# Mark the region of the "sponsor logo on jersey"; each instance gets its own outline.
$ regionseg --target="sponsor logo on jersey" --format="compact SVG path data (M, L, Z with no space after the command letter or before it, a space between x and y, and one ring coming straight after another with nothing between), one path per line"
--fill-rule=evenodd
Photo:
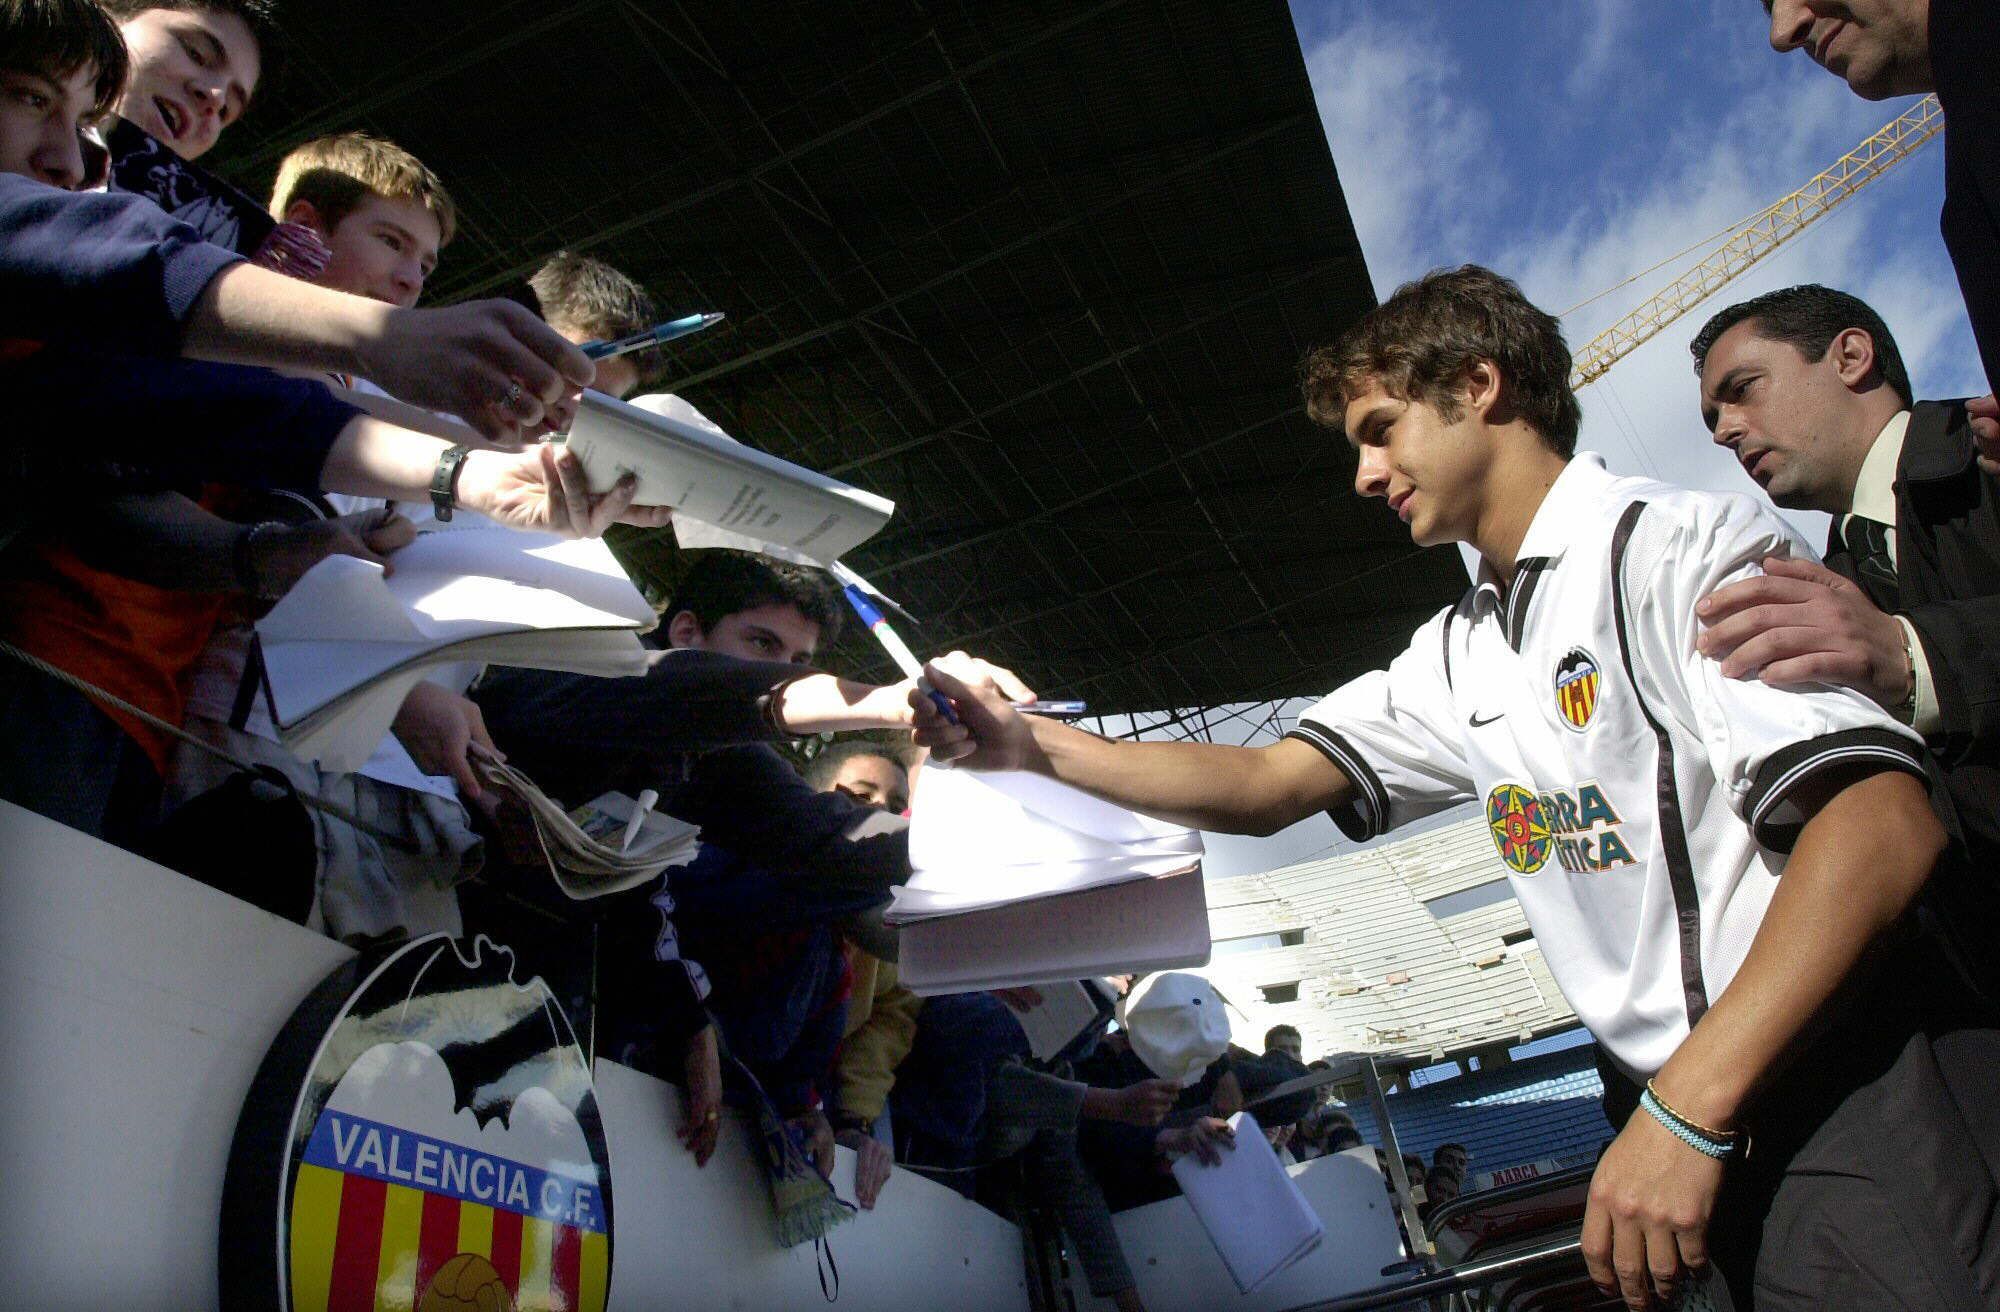
M1554 844L1548 816L1541 800L1533 791L1519 785L1502 783L1491 790L1486 801L1486 813L1492 838L1503 862L1515 873L1525 875L1537 873L1547 864Z
M1543 810L1555 839L1555 857L1561 866L1572 873L1585 874L1636 864L1636 859L1621 830L1624 821L1601 786L1594 780L1581 783L1574 790L1554 789L1541 795Z
M1557 663L1554 674L1554 695L1557 708L1566 725L1578 733L1586 729L1593 715L1600 692L1600 668L1595 658L1582 647L1572 647Z
M273 1046L239 1123L224 1199L224 1304L300 1312L366 1312L373 1309L604 1312L611 1270L612 1206L608 1152L586 1061L559 1003L539 978L514 982L512 953L484 939L456 942L438 934L340 967L300 1008Z

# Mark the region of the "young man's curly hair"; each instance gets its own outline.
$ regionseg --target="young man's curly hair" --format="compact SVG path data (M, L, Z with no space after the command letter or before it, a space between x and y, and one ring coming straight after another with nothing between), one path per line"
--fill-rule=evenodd
M1457 391L1471 368L1483 359L1500 371L1506 403L1560 456L1573 456L1581 421L1580 406L1569 384L1572 357L1556 319L1529 302L1514 282L1479 265L1468 265L1434 272L1402 286L1332 343L1310 353L1303 366L1303 387L1308 417L1327 428L1343 429L1346 405L1373 384L1397 399L1427 403L1449 422L1461 417Z

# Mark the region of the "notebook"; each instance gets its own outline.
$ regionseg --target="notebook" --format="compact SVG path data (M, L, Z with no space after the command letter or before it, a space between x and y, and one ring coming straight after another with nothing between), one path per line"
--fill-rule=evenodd
M1081 977L1197 966L1207 963L1211 946L1201 868L1202 839L1195 832L1141 816L1037 775L931 770L921 773L913 802L910 836L911 880L895 890L883 920L900 931L899 978L918 995L1074 981Z
M780 549L775 553L825 566L879 532L895 511L891 501L740 443L688 407L662 403L653 410L586 390L565 442L581 461L593 492L605 492L625 472L637 475L637 504L672 506L682 543L688 544L684 521L725 531L742 539Z

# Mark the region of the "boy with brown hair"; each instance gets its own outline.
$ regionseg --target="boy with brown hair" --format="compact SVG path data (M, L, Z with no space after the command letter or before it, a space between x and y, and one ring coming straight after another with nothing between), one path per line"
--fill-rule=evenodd
M131 55L131 71L117 104L118 113L160 140L182 158L193 161L213 148L223 130L244 114L266 69L266 48L275 32L275 9L270 0L104 0L103 6L117 24Z
M659 317L654 299L632 278L598 259L563 249L546 261L528 280L544 318L560 335L576 343L618 340L653 328ZM593 390L624 400L656 369L659 352L645 351L598 361Z
M83 184L87 170L81 130L108 113L125 80L128 64L126 49L115 26L92 0L12 0L0 31L0 137L0 169L67 190Z
M333 252L325 269L315 282L404 308L415 304L443 249L456 235L456 206L441 180L414 155L394 143L357 131L314 139L294 149L282 160L268 210L275 219L308 227Z

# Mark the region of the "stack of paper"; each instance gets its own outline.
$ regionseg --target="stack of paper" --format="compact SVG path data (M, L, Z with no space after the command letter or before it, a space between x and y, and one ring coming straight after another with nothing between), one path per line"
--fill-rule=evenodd
M637 503L672 506L681 543L690 546L686 524L708 525L786 555L825 566L876 534L892 516L895 503L737 442L683 403L644 408L586 390L565 443L580 458L593 491L605 491L626 471L638 476ZM739 545L730 541L705 545Z
M1172 1165L1173 1174L1241 1292L1248 1294L1316 1248L1324 1237L1325 1227L1271 1148L1254 1116L1240 1111L1228 1121L1234 1131L1235 1147L1222 1151L1220 1164L1206 1167L1191 1154L1180 1157Z
M545 859L559 887L570 898L580 900L608 895L648 882L667 868L687 865L698 854L699 829L655 810L646 815L629 848L623 847L623 836L637 803L632 797L614 791L567 812L522 773L488 756L477 763L486 780L521 800L532 817Z
M1143 817L1037 775L929 769L921 774L913 803L910 837L911 881L897 890L884 920L900 929L899 978L918 994L968 991L1206 964L1211 947L1200 869L1202 839L1193 831Z
M281 741L296 755L335 772L357 770L388 731L401 702L429 668L465 660L611 676L642 674L647 660L636 634L655 625L657 617L600 540L580 541L497 528L423 534L392 557L392 572L354 557L335 555L316 564L257 625L269 700Z

